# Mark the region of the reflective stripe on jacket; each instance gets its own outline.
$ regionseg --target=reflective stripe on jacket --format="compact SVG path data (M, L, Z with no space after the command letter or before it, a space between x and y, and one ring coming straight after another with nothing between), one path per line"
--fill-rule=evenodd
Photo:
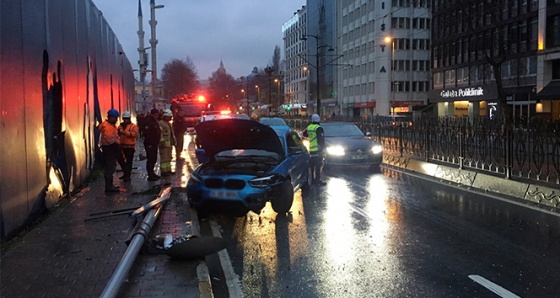
M106 120L99 125L100 137L100 142L101 146L108 145L115 143L119 144L120 143L117 128L116 126L110 123Z
M160 119L159 124L161 131L160 147L170 147L174 145L175 143L175 138L171 124L168 122Z
M320 126L319 124L311 123L307 128L307 132L309 140L309 149L310 153L319 151L319 148L317 134L317 130Z
M121 139L120 140L121 148L135 148L136 141L138 134L138 129L137 125L131 123L124 127L122 126L124 125L119 125L118 128L119 134Z

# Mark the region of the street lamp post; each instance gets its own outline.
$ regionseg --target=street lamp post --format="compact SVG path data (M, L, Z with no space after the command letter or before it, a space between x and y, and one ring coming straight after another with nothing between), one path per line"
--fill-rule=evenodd
M317 81L316 86L316 94L317 100L316 98L317 112L316 112L320 117L321 108L320 87L320 64L319 66L320 60L320 49L326 47L327 47L331 48L327 51L334 51L330 46L325 44L320 46L319 41L319 40L317 35L304 35L299 39L303 40L307 40L307 37L313 37L316 41L316 58L315 65ZM324 66L326 66L341 57L343 56L341 54L341 56L325 64Z
M281 83L280 79L277 78L274 80L278 85L277 98L276 102L277 100L277 111L279 111L280 103L280 87Z
M395 103L395 94L396 90L395 89L398 85L398 83L394 82L394 71L395 73L394 67L395 69L394 60L394 55L395 49L394 38L390 37L386 37L385 40L386 43L391 43L391 68L390 66L391 72L391 81L389 84L390 89L391 87L392 96L392 100L390 108L390 113L393 117L394 115Z
M268 106L268 114L270 115L272 107L271 106L272 102L271 99L272 95L271 82L272 78L272 74L276 69L273 67L269 66L265 68L265 72L267 73L268 77Z
M303 40L307 40L307 37L313 37L316 41L316 62L315 60L316 76L317 81L316 84L316 103L317 107L316 109L316 113L320 116L321 101L319 91L320 93L320 85L319 72L320 74L319 65L319 52L320 48L318 36L316 35L305 35L300 39Z

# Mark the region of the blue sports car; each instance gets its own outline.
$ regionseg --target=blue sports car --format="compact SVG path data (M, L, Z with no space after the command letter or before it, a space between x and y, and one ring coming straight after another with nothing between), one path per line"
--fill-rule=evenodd
M301 188L306 191L309 186L309 154L297 133L288 129L275 129L252 120L236 119L222 119L224 120L203 122L195 128L202 148L197 149L197 157L201 163L192 173L187 183L186 191L190 205L196 209L204 211L214 211L235 216L242 216L251 211L259 214L269 200L274 211L280 214L288 212L292 206L294 192Z

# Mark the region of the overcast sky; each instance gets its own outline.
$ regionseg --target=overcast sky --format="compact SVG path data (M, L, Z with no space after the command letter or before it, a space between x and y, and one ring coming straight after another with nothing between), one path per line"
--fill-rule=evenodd
M156 0L154 4L166 6L155 10L156 17L157 56L158 79L160 78L163 65L173 59L185 59L189 57L195 65L200 79L207 79L219 66L222 60L228 73L235 78L249 74L254 67L262 68L270 65L275 46L279 46L284 60L282 33L282 25L289 20L298 9L305 5L305 0ZM133 68L138 68L138 0L92 0L101 12L117 36ZM141 0L143 16L144 46L150 47L151 30L149 24L150 16L150 0ZM151 58L148 69L152 69ZM152 50L147 50L150 57Z

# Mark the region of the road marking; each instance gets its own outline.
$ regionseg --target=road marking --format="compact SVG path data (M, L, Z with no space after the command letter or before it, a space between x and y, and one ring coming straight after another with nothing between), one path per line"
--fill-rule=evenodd
M508 298L520 298L520 296L518 296L502 287L478 275L469 275L469 278L488 289L496 294L501 297Z
M238 276L235 274L231 260L226 248L218 252L220 263L226 279L226 283L229 293L229 297L236 298L243 297L243 293L241 288L241 284ZM215 220L210 220L210 224L213 236L217 237L222 238L220 228Z

